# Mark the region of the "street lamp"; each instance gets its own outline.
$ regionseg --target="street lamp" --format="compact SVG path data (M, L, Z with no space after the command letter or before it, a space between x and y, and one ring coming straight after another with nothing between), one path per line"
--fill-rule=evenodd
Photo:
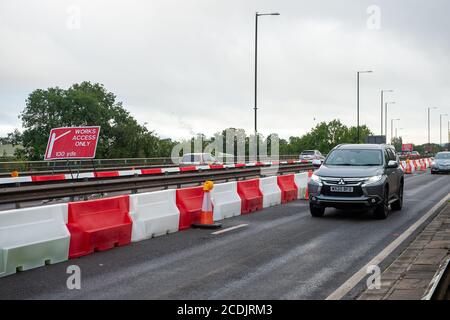
M255 63L254 78L255 76L254 83L254 124L255 136L257 136L257 52L258 32L258 17L261 16L273 15L271 16L281 15L278 13L260 13L256 12L255 17Z
M400 121L400 119L391 119L391 142L392 144L393 136L393 131L394 121Z
M438 108L436 107L428 107L428 146L430 146L430 110L433 109L433 110Z
M384 99L384 92L394 92L394 90L381 90L381 135L383 135L383 115ZM387 134L386 132L385 134Z
M395 137L398 138L399 138L398 135L398 131L396 130L403 130L403 128L395 128Z
M448 114L440 114L440 146L442 146L442 117L444 116L448 116Z
M388 105L391 104L396 104L396 102L392 101L388 102L385 102L385 132L384 130L386 137L386 142L388 141L387 136L388 120Z
M360 116L359 107L359 84L360 74L363 73L371 73L374 71L368 70L366 71L357 71L357 143L359 143L360 139L360 129L359 120Z

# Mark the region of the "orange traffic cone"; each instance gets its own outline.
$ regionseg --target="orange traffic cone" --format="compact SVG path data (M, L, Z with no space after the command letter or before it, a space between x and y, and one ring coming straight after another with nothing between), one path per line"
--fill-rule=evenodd
M200 215L200 219L199 223L194 223L192 226L196 228L202 228L213 229L222 227L220 223L215 223L213 219L213 210L210 191L212 190L214 185L212 181L206 181L203 186L204 193L203 198L202 209Z
M309 198L308 184L307 183L305 194L305 199L308 200ZM309 182L311 177L313 174L313 170L308 170L308 182Z
M14 177L15 178L19 176L19 172L17 170L13 170L11 173L11 177Z

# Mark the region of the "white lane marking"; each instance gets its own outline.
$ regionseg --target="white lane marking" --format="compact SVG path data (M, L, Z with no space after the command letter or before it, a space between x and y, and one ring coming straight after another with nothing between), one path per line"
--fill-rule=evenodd
M340 300L358 284L362 280L367 276L367 268L371 265L378 265L388 256L406 239L428 219L437 210L442 206L444 202L448 201L450 198L450 192L434 206L424 215L404 232L396 239L384 249L375 257L357 272L336 290L325 299L328 300Z
M242 224L240 225L239 225L231 227L218 231L212 233L210 234L216 235L224 233L230 231L240 228L242 228L248 226L248 224Z

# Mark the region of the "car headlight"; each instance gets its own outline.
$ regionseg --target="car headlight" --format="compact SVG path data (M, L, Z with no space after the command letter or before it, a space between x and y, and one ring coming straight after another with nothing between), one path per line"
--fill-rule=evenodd
M314 173L311 177L311 180L317 183L321 183L321 178L315 174Z
M382 179L382 175L376 175L378 176L374 176L367 178L367 179L365 183L366 185L369 184L375 183L380 181Z

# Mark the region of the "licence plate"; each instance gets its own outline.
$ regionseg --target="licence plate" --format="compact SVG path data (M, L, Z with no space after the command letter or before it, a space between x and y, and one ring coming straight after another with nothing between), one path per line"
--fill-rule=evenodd
M350 193L353 192L353 187L337 186L331 186L330 189L331 192L346 192Z

